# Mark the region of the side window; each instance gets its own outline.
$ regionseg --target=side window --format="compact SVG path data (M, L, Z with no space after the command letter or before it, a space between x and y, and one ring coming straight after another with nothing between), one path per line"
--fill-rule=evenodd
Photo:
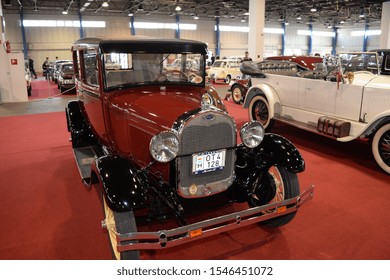
M74 68L75 77L78 78L79 78L80 74L80 63L79 56L77 51L73 51L73 62L75 69Z
M84 76L84 81L90 85L94 86L98 86L99 84L98 78L99 78L97 66L97 54L95 50L87 50L83 52Z
M385 67L383 68L387 71L389 71L390 69L390 55L386 55L385 57L385 61L384 65Z

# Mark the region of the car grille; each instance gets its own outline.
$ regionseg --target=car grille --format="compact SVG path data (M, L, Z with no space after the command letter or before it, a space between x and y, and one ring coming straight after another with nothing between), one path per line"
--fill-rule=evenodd
M232 183L234 179L235 162L236 130L235 124L231 117L224 113L211 111L205 111L190 119L179 131L179 139L181 144L180 151L180 155L177 159L178 193L182 196L188 198L193 198L211 195L226 190ZM224 169L196 175L192 173L192 154L202 152L226 149L225 165Z

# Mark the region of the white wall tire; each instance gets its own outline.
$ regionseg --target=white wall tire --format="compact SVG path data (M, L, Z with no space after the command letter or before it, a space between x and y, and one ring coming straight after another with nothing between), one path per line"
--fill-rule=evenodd
M103 207L105 218L105 224L107 228L109 238L114 258L118 260L137 260L141 257L139 251L129 251L119 252L116 250L117 244L116 237L116 233L120 233L135 232L137 231L136 222L134 216L133 211L125 212L115 212L109 208L106 202L106 199L103 195Z
M254 97L253 97L249 105L249 109L248 111L250 120L255 121L259 121L264 127L267 130L271 129L274 123L274 119L273 121L271 114L270 116L270 106L267 100L264 96L258 95Z
M379 167L387 173L390 174L390 123L386 123L388 124L383 125L375 134L373 138L372 145L372 152L375 160Z

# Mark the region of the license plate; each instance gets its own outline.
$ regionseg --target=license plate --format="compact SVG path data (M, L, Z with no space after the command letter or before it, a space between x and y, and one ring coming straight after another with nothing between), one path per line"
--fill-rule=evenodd
M220 150L218 151L212 151L195 154L192 155L192 173L195 174L201 174L215 171L224 169L225 163L226 150Z

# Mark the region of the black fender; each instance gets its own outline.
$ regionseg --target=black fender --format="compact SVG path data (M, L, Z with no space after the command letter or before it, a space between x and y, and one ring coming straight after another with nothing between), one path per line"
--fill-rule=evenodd
M89 146L96 144L93 133L91 131L90 127L83 114L79 101L70 101L67 106L65 110L66 114L67 126L68 131L71 133L72 143L73 148Z
M106 197L108 206L113 210L119 212L123 212L144 206L146 199L146 186L147 182L146 178L142 175L131 161L125 158L117 156L103 156L96 159L92 167L92 172L95 172L101 185L104 196Z
M236 180L228 190L228 196L235 201L240 202L246 201L253 190L254 184L260 175L262 177L267 174L270 167L275 165L282 166L291 172L296 173L304 171L305 167L305 162L297 148L287 139L279 135L275 134L267 133L259 146L253 149L247 147L241 144L237 148L237 155L235 172L236 176Z
M285 167L289 171L295 173L303 172L305 169L305 162L303 158L298 150L291 141L280 135L271 133L267 133L264 138L262 142L255 150L257 153L261 153L267 155L267 165L270 166L275 165L279 165Z

